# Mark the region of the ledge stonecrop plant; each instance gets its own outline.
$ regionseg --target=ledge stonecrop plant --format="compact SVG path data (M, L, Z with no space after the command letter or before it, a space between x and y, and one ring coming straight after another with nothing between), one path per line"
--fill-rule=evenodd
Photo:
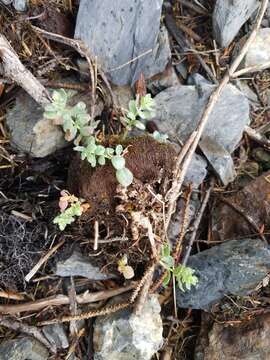
M116 172L116 177L119 183L125 187L129 186L133 180L133 175L129 169L125 167L126 163L124 156L125 152L122 145L117 145L115 149L101 145L95 135L95 131L99 122L92 121L87 111L86 106L84 102L79 102L74 106L67 105L69 101L76 92L72 90L67 91L63 89L59 89L54 91L52 95L52 102L45 107L44 117L53 120L54 124L61 125L65 133L65 139L68 141L73 141L75 146L74 150L79 152L82 160L87 160L92 167L101 166L105 165L106 159L110 161ZM122 120L126 128L124 138L128 131L135 127L145 130L144 124L139 119L148 119L154 115L154 101L149 93L145 96L139 97L135 100L131 100L129 104L129 110L126 115ZM70 203L69 207L63 211L53 221L58 224L60 229L63 230L67 224L71 223L75 220L75 216L80 216L80 202L79 200Z
M166 277L163 282L163 286L167 286L169 283L172 275L175 276L179 289L185 292L185 288L190 291L192 285L196 286L198 282L198 278L194 274L195 271L192 268L182 265L175 266L175 261L171 254L170 247L168 242L161 247L160 263L165 269L167 272Z

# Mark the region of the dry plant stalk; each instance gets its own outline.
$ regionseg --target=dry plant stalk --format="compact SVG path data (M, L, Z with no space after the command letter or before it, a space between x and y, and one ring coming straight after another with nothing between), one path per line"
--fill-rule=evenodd
M153 271L154 263L152 263L146 270L144 275L140 281L139 281L130 298L127 302L111 305L99 310L90 311L79 315L73 316L64 316L60 318L57 318L47 321L42 322L38 325L46 325L50 324L68 322L73 321L77 321L87 319L94 317L106 315L114 313L120 310L128 307L134 303L138 296L141 290L147 281L152 275Z
M0 64L0 74L9 79L13 81L23 88L33 99L43 107L50 102L50 97L48 92L42 84L34 77L30 71L26 69L19 59L17 55L9 43L5 36L0 34L0 57L2 61Z
M42 299L25 303L20 304L0 305L0 314L15 314L23 312L30 312L37 311L41 310L46 307L67 305L70 304L70 300L68 296L59 294L61 295L57 295ZM76 302L79 304L84 304L96 302L103 300L105 300L123 293L130 291L136 287L137 283L131 285L111 290L101 291L93 293L86 292L82 294L76 295Z

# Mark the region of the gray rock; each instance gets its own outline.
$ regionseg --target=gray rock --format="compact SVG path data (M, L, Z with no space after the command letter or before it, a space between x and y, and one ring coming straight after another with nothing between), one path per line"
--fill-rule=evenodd
M62 324L53 324L42 327L42 331L43 333L50 343L57 349L65 349L69 347L69 342L66 333Z
M0 3L3 3L4 5L8 5L12 3L14 1L12 0L0 0Z
M94 349L95 351L94 360L150 360L155 353L159 350L163 342L162 333L163 329L162 324L162 320L160 314L160 306L156 295L151 295L145 302L143 307L141 313L137 315L132 312L132 309L125 309L116 313L103 317L98 317L95 324L94 331Z
M60 126L53 125L52 120L43 118L43 108L36 103L28 94L23 93L17 97L15 106L7 112L6 120L10 131L11 139L11 145L18 149L20 151L25 152L35 157L44 157L67 145L67 143L64 139L64 134Z
M189 167L185 177L184 182L186 185L191 184L193 188L197 188L204 180L207 174L207 162L200 155L196 154L193 155L195 156L193 156Z
M170 50L167 31L164 26L159 32L162 4L163 0L151 0L147 1L139 0L131 0L127 2L120 0L102 0L98 1L92 0L81 0L77 20L75 32L75 37L81 39L87 44L93 55L97 56L99 63L107 74L109 78L114 84L119 85L133 84L142 72L148 78L158 73L163 71L170 57ZM151 49L152 53L140 56ZM129 62L137 57L139 57L136 61Z
M41 343L34 339L29 337L24 337L11 340L5 341L0 344L0 360L47 360L49 357L49 352Z
M79 252L76 249L71 256L65 260L57 262L56 267L56 275L63 277L76 276L80 276L85 277L92 280L105 280L113 277L113 276L101 273L99 268L91 264L90 258L84 256Z
M226 47L230 45L230 44L238 33L243 24L247 21L257 8L259 4L259 0L217 0L215 6L212 19L213 25L213 34L215 39L221 47Z
M244 94L252 105L253 107L257 107L260 106L260 105L257 94L250 88L246 80L236 80L234 83L237 88Z
M224 295L235 295L244 296L249 295L268 273L270 266L270 248L260 239L243 239L228 241L212 248L190 257L188 262L188 266L195 269L199 282L196 288L192 287L190 291L182 292L177 289L177 303L180 308L188 308L209 310L213 304L217 303Z
M194 355L194 360L266 360L270 359L270 313L265 313L263 314L259 314L243 321L236 321L233 326L224 326L224 324L211 321L210 316L206 317L207 314L203 316L202 326Z
M64 138L64 134L60 126L55 126L51 120L43 118L44 109L38 104L25 92L21 92L16 98L16 102L14 107L7 111L6 122L9 128L11 145L18 150L26 153L34 157L44 157L53 153L57 150L67 146L67 143ZM84 101L88 107L88 111L90 106L89 99L89 94L77 94L72 99L72 106L79 101ZM95 116L99 115L103 108L102 102L97 102L95 109Z
M160 93L155 97L157 110L155 121L160 132L168 134L172 139L178 138L184 143L195 129L199 121L210 96L215 87L204 82L200 81L198 86L177 86L169 88ZM206 136L217 144L225 149L229 154L233 152L241 138L244 128L249 122L249 104L247 98L234 86L229 84L225 87L210 116L202 137L203 140ZM220 168L220 163L221 159L213 152L211 160L211 164L217 173L221 175L224 170ZM208 159L210 154L208 153Z
M14 0L13 3L13 5L15 9L16 10L20 12L23 12L27 10L28 6L28 0Z
M255 39L252 43L248 50L243 62L242 61L241 67L245 67L256 66L261 65L267 62L270 62L270 28L262 28L264 29L260 29Z
M147 83L147 87L150 92L154 95L170 87L180 85L180 82L175 70L173 66L168 66L164 72L159 75L155 76L154 78L149 80Z
M213 167L215 171L220 178L222 182L225 186L234 180L236 176L236 172L234 168L234 164L232 158L230 154L222 145L218 144L216 140L205 136L199 143L200 148L205 156L209 162Z

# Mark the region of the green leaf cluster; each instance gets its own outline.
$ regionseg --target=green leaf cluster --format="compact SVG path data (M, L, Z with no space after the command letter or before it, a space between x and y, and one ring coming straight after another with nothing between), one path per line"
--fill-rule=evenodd
M145 119L145 120L153 118L155 114L155 102L153 98L152 100L151 94L147 94L147 95L140 97L136 96L138 97L134 100L129 101L129 109L127 113L125 118L123 120L128 130L133 129L131 128L136 127L141 130L145 130L145 125L139 120L141 119Z
M69 141L73 140L78 134L82 137L87 137L91 135L98 124L95 121L91 126L89 125L90 117L87 111L86 106L84 102L79 102L74 106L68 106L68 101L76 92L71 90L67 91L63 89L59 89L54 91L52 95L52 102L45 107L44 117L49 119L53 119L56 124L61 125L66 134L66 139Z
M79 201L73 203L66 209L54 218L53 222L54 224L58 224L60 230L63 231L66 227L68 225L75 221L75 217L77 216L77 217L81 216L82 212L81 202L78 200Z
M182 265L181 264L175 267L175 263L174 259L171 255L170 247L168 243L166 243L161 247L160 264L167 270L166 276L162 284L166 287L169 283L172 275L175 276L179 289L185 292L185 289L190 290L192 286L196 286L198 282L198 278L194 274L195 270L189 267Z
M49 119L53 119L55 124L62 125L67 140L74 140L75 145L74 150L80 152L82 160L87 160L93 168L98 165L105 165L107 158L111 161L113 166L116 170L116 177L120 184L124 186L129 186L133 180L133 176L129 169L125 168L125 160L122 153L123 149L121 145L118 145L115 149L108 147L106 148L98 143L93 133L99 122L94 122L90 125L90 117L87 111L85 103L81 102L72 107L68 105L68 100L77 92L71 91L67 91L63 89L59 89L54 91L52 95L52 102L45 107L44 116ZM71 210L67 214L62 213L56 221L60 221L62 227L69 223L69 221L73 221L70 216ZM149 99L143 100L143 102L140 111L146 112L149 107Z
M152 135L153 138L157 141L161 143L166 143L168 139L168 135L167 134L163 134L157 131L154 131L154 133Z

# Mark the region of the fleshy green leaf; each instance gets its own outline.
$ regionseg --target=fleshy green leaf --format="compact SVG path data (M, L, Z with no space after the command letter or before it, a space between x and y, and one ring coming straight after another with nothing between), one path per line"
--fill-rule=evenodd
M145 130L145 126L141 121L137 120L134 122L135 127L136 127L141 130Z
M99 155L98 160L99 165L103 165L101 166L105 165L106 161L105 157L104 156L100 156Z
M118 144L120 145L117 145L115 151L116 155L121 155L121 154L123 150L123 149L122 145Z
M113 166L116 170L120 170L125 168L125 160L123 156L116 155L112 157L111 161Z
M170 271L167 271L166 275L163 281L163 286L166 287L169 283L171 278L171 274Z
M118 181L121 185L126 187L130 185L132 183L133 179L133 175L129 169L125 168L121 169L116 171L116 177Z
M104 155L105 151L105 147L101 145L98 145L95 150L95 154L99 156Z

